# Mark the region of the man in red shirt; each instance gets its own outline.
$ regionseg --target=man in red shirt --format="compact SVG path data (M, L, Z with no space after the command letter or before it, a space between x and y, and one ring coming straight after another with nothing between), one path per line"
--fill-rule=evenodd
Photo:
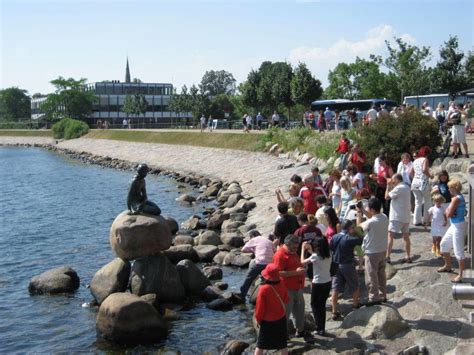
M347 164L347 161L350 143L348 139L346 138L346 134L342 132L341 138L338 143L338 147L336 148L336 152L340 153L340 158L339 169L340 171L344 170Z
M294 319L297 332L297 337L304 337L308 336L304 329L304 320L305 304L303 296L303 291L305 275L305 270L301 263L300 259L297 253L298 246L300 241L299 237L290 234L285 238L283 246L278 249L273 258L273 262L278 268L284 284L288 290L289 301L286 305L286 314L287 320L292 313Z
M317 210L316 197L320 195L326 195L325 189L321 187L316 185L314 179L313 175L309 174L304 177L305 186L300 189L299 197L303 199L304 205L304 213L309 214L315 215Z

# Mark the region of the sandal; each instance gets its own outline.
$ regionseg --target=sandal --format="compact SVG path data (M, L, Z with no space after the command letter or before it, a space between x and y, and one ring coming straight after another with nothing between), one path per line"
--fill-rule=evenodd
M462 278L458 277L455 278L450 281L455 284L462 283Z
M441 273L452 273L453 271L453 269L449 269L445 267L443 267L436 270L438 271L436 272Z
M409 258L404 258L402 259L402 263L410 263L408 264L412 263L412 259L408 257Z
M360 303L355 304L357 305L352 305L352 309L354 310L358 309L362 307L362 304Z
M334 321L339 320L340 320L341 316L341 313L339 312L333 312L332 315L331 319Z

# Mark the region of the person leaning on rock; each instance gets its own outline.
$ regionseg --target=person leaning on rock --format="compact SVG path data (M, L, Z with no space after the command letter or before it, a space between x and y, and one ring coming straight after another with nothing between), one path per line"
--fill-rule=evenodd
M240 289L240 297L244 300L252 283L259 274L264 270L266 266L272 262L275 249L278 244L278 240L272 241L268 238L263 236L256 230L252 230L249 234L251 239L242 247L242 252L250 252L254 253L255 257L254 263L251 263L245 279Z
M148 165L144 164L140 164L137 169L137 174L133 177L128 194L127 201L127 207L131 214L137 214L144 213L142 214L161 215L161 209L154 203L148 200L146 189L145 177L149 171Z

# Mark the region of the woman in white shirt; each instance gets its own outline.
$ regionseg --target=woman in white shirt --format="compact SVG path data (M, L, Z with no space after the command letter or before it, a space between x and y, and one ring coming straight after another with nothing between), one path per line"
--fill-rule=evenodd
M410 154L404 152L401 156L401 160L398 165L397 169L397 173L401 174L403 178L403 182L409 186L411 185L411 180L412 180L410 175L412 167L413 167L413 163L411 160Z
M329 296L331 288L331 278L330 271L332 258L330 253L329 244L326 238L322 237L317 237L311 244L303 241L301 255L301 262L304 266L312 262L313 268L313 277L311 291L311 305L316 325L317 334L323 336L325 335L326 310L326 302ZM310 257L305 259L304 254L307 250L311 255Z
M352 187L357 191L362 190L365 186L365 176L359 171L358 170L357 166L353 165L348 167L348 170L351 176Z

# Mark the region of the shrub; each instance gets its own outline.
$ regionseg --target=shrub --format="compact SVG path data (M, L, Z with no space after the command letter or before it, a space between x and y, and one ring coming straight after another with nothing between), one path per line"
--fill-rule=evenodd
M88 133L89 129L88 125L85 122L68 118L64 118L52 126L53 134L54 138L59 139L63 138L66 139L71 139L78 138Z
M418 150L421 146L428 145L434 152L440 145L442 140L440 136L437 122L430 116L423 115L417 111L409 111L401 114L396 118L389 117L378 119L372 126L364 126L358 132L360 136L356 140L366 153L368 161L371 162L377 157L381 148L385 148L390 164L394 167L400 159L401 154L405 152L411 153Z

